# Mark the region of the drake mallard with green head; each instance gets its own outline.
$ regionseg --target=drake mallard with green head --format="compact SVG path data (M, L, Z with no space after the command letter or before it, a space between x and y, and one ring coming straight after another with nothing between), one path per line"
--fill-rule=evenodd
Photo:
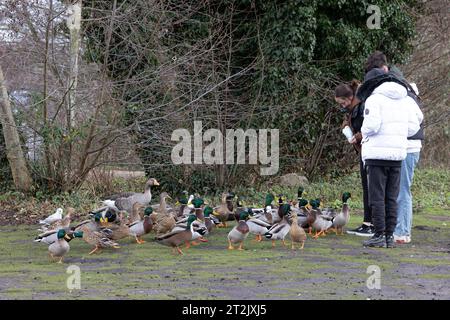
M52 260L56 259L54 258L59 258L58 264L63 262L64 255L68 253L70 249L69 241L76 237L81 238L82 236L82 232L78 231L79 232L74 232L70 235L67 233L65 229L61 229L57 231L56 236L56 241L50 244L48 248L49 255Z
M290 229L290 226L288 222L289 216L290 218L291 206L288 204L283 204L279 207L278 214L281 218L280 222L276 223L265 233L265 237L270 240L272 240L272 247L275 247L275 240L281 240L285 246L285 238L288 233Z
M247 212L242 212L238 223L228 234L227 239L228 237L228 248L229 250L233 250L234 248L233 244L239 244L238 250L244 250L243 245L244 240L248 237L249 231L249 227L246 222L246 221L249 217L249 213Z
M271 224L264 220L260 219L256 217L250 217L248 221L247 219L247 224L249 228L249 232L252 234L256 235L255 241L260 242L263 240L263 235L265 235L272 226ZM248 212L250 216L251 209L250 207Z
M193 223L197 220L195 215L191 215L188 219L186 228L184 229L180 228L176 228L170 232L166 234L159 236L155 238L158 243L168 246L172 247L174 252L175 248L179 254L183 254L179 246L185 243L188 248L190 241L198 239L202 237L207 231L206 227L201 228L197 229L194 228L195 224Z

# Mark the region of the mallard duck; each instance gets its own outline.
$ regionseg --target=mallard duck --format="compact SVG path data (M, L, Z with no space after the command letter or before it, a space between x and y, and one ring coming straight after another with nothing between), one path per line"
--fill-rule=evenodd
M240 214L244 212L249 212L250 215L252 216L253 214L253 210L249 211L251 212L248 211L249 208L247 208L242 197L238 196L236 198L236 207L234 211L234 213L231 218L238 222L240 218Z
M110 238L112 231L108 229L103 229L99 231L95 231L90 228L86 225L80 226L80 231L82 231L82 239L87 243L95 247L93 250L89 252L89 256L90 255L104 248L109 248L107 247L116 248L120 248L119 244L111 240Z
M188 191L183 191L183 196L180 197L177 202L177 205L179 205L179 208L174 211L177 212L177 218L181 218L185 216L190 214L192 208L191 204L194 198L194 195L189 195L189 198L188 195Z
M75 237L82 237L82 232L78 232L74 233L72 237L69 236L64 229L59 229L56 234L57 240L50 244L48 248L49 256L50 256L52 260L56 258L60 258L58 262L58 263L62 263L64 255L68 253L70 249L70 246L68 242L69 241Z
M227 221L230 214L233 212L228 209L228 205L227 198L228 194L223 192L221 200L221 205L217 207L214 208L214 212L212 213L222 222L216 227L227 227L226 221Z
M340 235L344 235L343 228L349 221L350 217L349 211L349 207L347 201L351 198L351 194L348 192L344 192L342 196L342 204L343 202L342 208L340 213L333 218L332 224L332 228L334 228L337 236L339 233L339 231L341 231Z
M73 231L81 231L83 227L84 228L88 228L93 231L98 231L102 225L106 224L103 219L102 213L101 212L97 212L92 216L91 214L91 219L89 219L85 220L70 228L72 232Z
M263 208L251 209L254 214L254 218L255 218L268 223L272 225L277 218L278 215L277 210L272 207L272 202L273 202L275 198L274 197L271 193L268 193L265 198L265 203Z
M149 204L152 198L151 189L152 186L157 186L160 184L156 179L152 178L147 181L145 185L145 189L143 193L135 193L129 192L125 193L121 193L107 197L103 202L103 204L109 207L119 210L124 210L128 212L131 212L133 204L137 202L145 206Z
M132 236L131 232L127 224L128 222L125 216L127 213L126 211L123 211L119 212L119 220L114 223L110 223L104 224L100 227L100 230L108 229L110 232L107 237L113 240L119 240L127 237Z
M168 193L166 192L162 192L160 195L160 199L159 204L155 205L152 205L153 210L158 213L165 213L173 211L171 207L170 209L167 204L167 199L172 199Z
M188 248L190 241L198 239L202 237L207 231L206 226L198 229L194 229L195 224L193 223L196 219L195 215L191 215L188 219L186 228L176 228L170 232L166 234L159 236L155 238L157 242L164 245L171 246L173 250L177 250L179 254L184 254L179 247L181 244L185 243Z
M233 243L234 244L240 243L239 244L238 250L244 250L243 245L244 240L246 239L249 233L249 227L246 222L249 216L248 212L242 212L238 223L228 234L227 238L228 238L228 247L229 251L234 249Z
M197 197L192 200L192 205L194 206L194 210L196 218L201 221L204 221L204 218L203 207L205 203L205 201L201 198Z
M63 210L62 208L58 208L55 213L54 213L43 220L39 220L39 224L48 225L52 224L53 223L62 219Z
M176 224L176 220L173 214L167 211L166 203L166 199L171 197L164 191L160 196L160 202L157 210L152 206L154 212L149 216L152 220L154 225L153 229L155 230L157 235L164 234L171 231Z
M265 235L272 226L271 224L255 217L251 217L247 222L247 224L249 228L250 233L256 235L256 239L254 239L258 242L262 242L262 236Z
M139 221L135 221L130 224L129 225L130 234L135 237L137 243L140 244L145 243L145 241L139 238L142 236L151 232L153 225L150 215L153 211L153 207L147 207L144 211L144 216L143 220Z
M233 214L229 214L227 220L227 221L231 221L235 220L238 221L239 219L239 215L238 215L236 220L235 216L236 214L233 202L236 197L236 196L235 193L231 192L231 191L227 193L227 199L226 197L227 205L228 210ZM237 206L239 203L239 199L237 201ZM240 197L237 197L238 198Z
M203 213L206 227L207 227L208 233L210 233L214 228L215 230L216 225L220 223L220 222L213 214L213 208L209 206L206 206L204 209Z
M297 221L298 225L304 228L308 226L308 218L309 210L305 207L308 205L308 201L304 199L299 199L298 202L298 207L296 208L292 208L292 211L296 213L297 215Z
M205 235L210 232L206 224L206 220L204 214L203 206L205 203L203 199L198 197L197 197L192 200L192 205L194 206L194 210L196 219L193 223L195 228L200 229L198 228L206 227L208 231ZM187 222L189 218L190 217L187 218L177 222L176 226L178 227L185 228L187 227ZM190 245L197 245L200 243L196 241L192 241L191 243L186 246L188 249ZM198 239L203 242L209 242L204 238L202 237ZM210 217L207 222L211 222Z
M119 211L117 208L114 208L106 206L89 212L89 215L94 218L95 217L99 215L101 216L100 220L99 221L100 224L107 224L110 222L115 222L117 218Z
M305 203L306 200L306 204L303 205L306 206L308 202L306 199L303 199L304 187L300 186L299 187L297 191L297 201L299 205L299 209L301 207L300 203Z
M310 224L312 228L314 228L316 232L313 238L317 239L320 235L325 235L325 231L331 227L333 222L325 217L321 215L320 209L318 208L319 202L316 200L312 200L308 203L311 205L310 214L311 212L311 220L309 221L313 221Z
M304 230L301 226L299 226L297 214L292 214L291 217L292 221L289 232L291 240L291 250L295 250L294 242L295 243L301 243L301 245L300 249L304 249L304 243L306 240L306 234Z
M40 234L34 239L34 242L39 242L44 243L49 245L53 243L58 240L58 233L60 230L64 230L66 233L65 237L68 242L73 239L76 232L74 232L68 229L56 229L58 230L50 230Z
M137 202L133 204L131 213L129 216L129 224L132 224L138 221L140 221L144 218L145 214L144 213L141 217L141 209L143 209L146 207L141 204Z
M285 240L285 238L288 233L290 229L290 226L287 219L290 215L291 208L289 204L282 204L279 208L278 213L281 217L281 221L280 222L275 224L265 233L265 237L268 239L272 240L272 247L275 247L275 240L282 240L283 244L286 245Z

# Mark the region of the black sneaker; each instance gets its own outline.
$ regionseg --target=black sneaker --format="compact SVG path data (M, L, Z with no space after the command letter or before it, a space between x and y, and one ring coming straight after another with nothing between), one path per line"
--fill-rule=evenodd
M374 235L374 230L372 226L367 226L369 225L362 224L361 226L355 229L351 230L346 230L347 234L351 234L360 236L369 237L375 236Z
M394 236L392 235L387 235L386 238L386 248L393 248L395 247L394 243L395 245Z
M386 247L386 236L383 234L375 234L373 237L367 240L363 241L363 246L368 247Z

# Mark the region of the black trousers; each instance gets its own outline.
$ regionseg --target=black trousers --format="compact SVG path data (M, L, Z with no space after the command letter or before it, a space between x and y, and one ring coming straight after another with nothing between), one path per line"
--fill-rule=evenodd
M401 167L395 166L385 166L367 165L366 168L368 180L369 202L372 214L372 218L376 234L384 233L387 235L393 235L397 222L397 199L399 192Z
M363 162L361 158L360 159L360 172L362 185L363 193L363 200L364 214L364 218L363 222L373 223L372 222L372 217L371 208L369 204L369 194L367 178L367 173Z

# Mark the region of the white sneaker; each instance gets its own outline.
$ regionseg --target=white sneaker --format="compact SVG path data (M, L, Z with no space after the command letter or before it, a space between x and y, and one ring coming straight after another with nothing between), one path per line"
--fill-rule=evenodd
M411 237L409 236L398 236L394 234L394 239L395 243L401 244L410 243L411 241Z

